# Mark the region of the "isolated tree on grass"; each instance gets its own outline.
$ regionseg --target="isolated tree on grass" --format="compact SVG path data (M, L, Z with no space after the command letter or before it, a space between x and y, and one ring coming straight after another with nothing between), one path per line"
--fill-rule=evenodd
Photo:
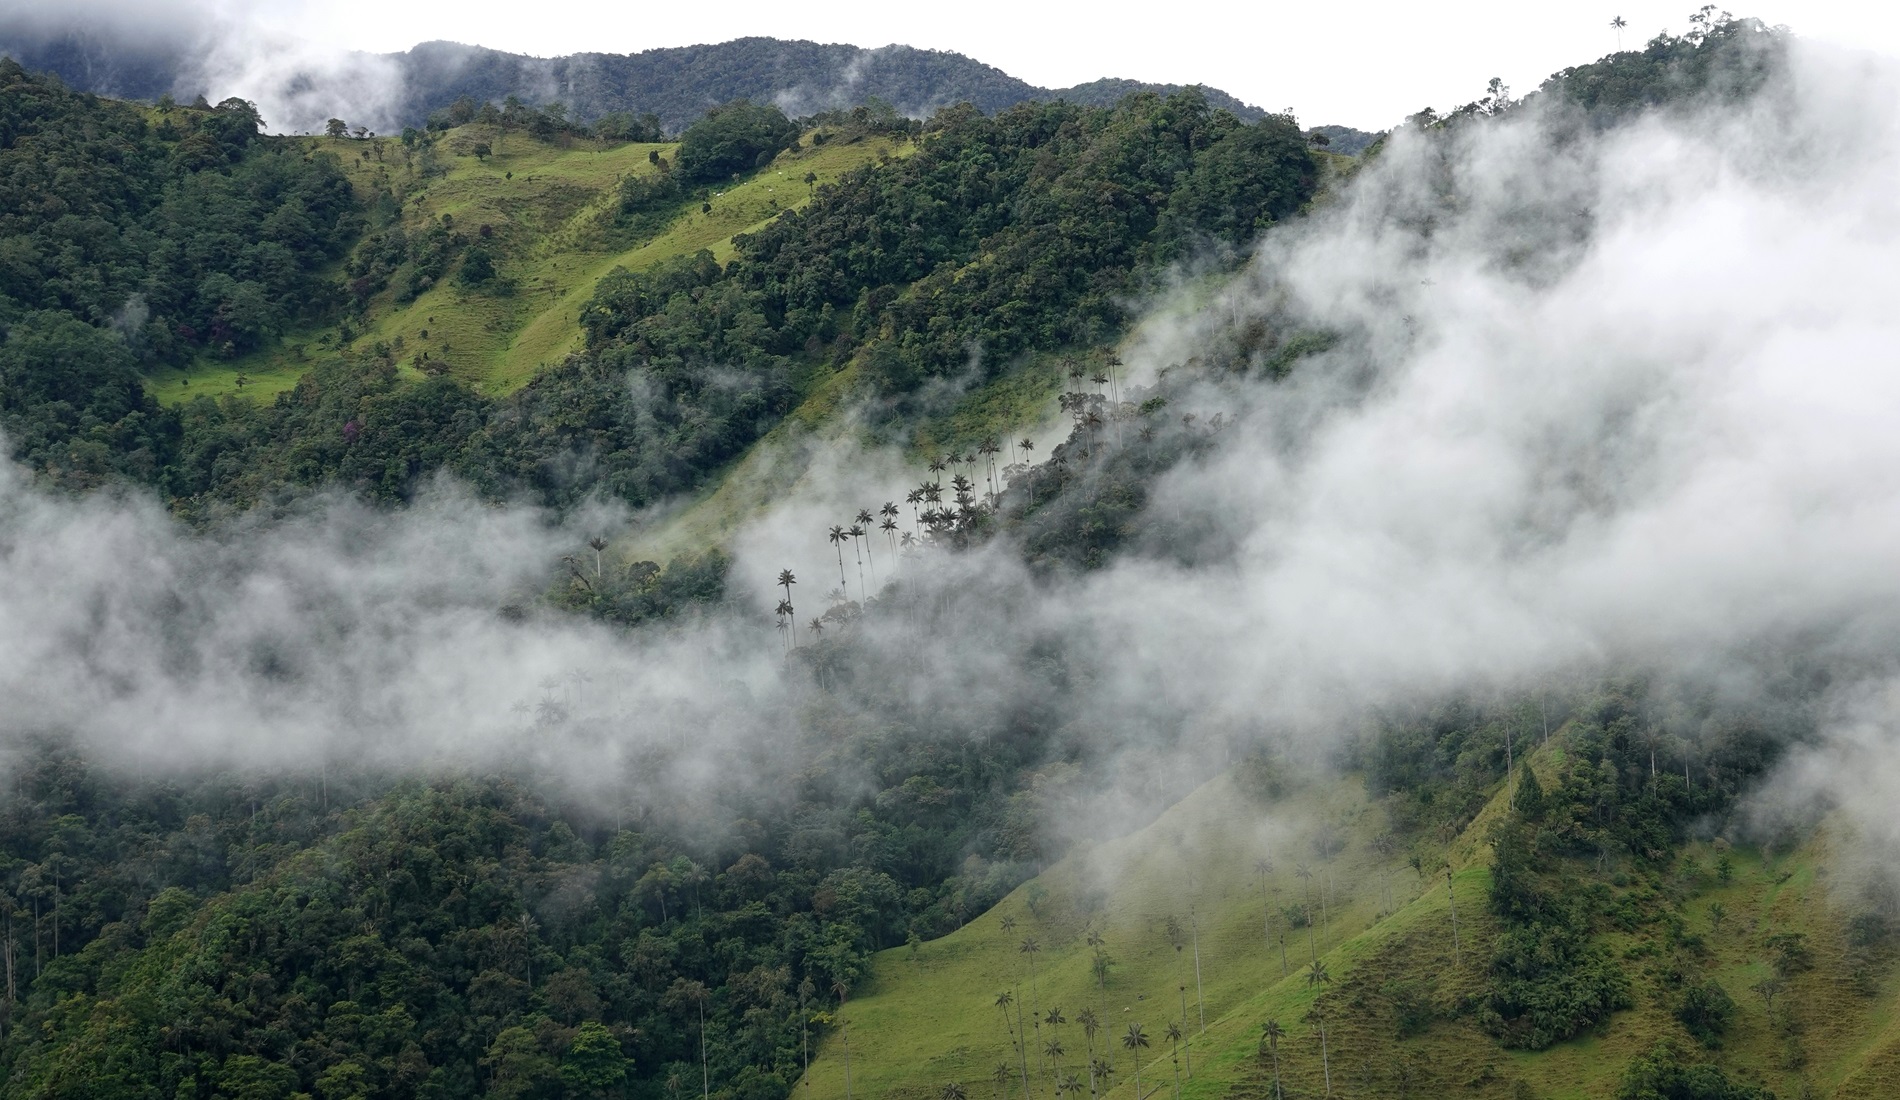
M1059 1059L1065 1052L1060 1041L1060 1026L1069 1022L1059 1006L1053 1006L1045 1012L1043 1021L1052 1028L1052 1037L1044 1052L1050 1054L1056 1073L1060 1073Z
M1121 1040L1121 1045L1133 1055L1135 1062L1134 1080L1135 1084L1135 1096L1139 1099L1142 1095L1140 1083L1140 1050L1151 1045L1140 1023L1131 1023Z
M1090 1076L1089 1087L1091 1097L1095 1097L1097 1080L1095 1071L1096 1063L1094 1041L1101 1023L1092 1009L1086 1007L1078 1014L1077 1023L1084 1029L1087 1051L1088 1067Z
M1331 1096L1330 1068L1328 1044L1324 1016L1317 996L1311 1015L1317 1024L1321 1045L1323 1071L1326 1095ZM1311 965L1305 977L1309 989L1319 990L1331 980L1325 964L1316 960Z
M1285 1030L1276 1019L1269 1019L1263 1026L1263 1037L1267 1044L1273 1068L1274 1100L1285 1100L1281 1083L1277 1047L1278 1041L1286 1035Z
M1164 1037L1170 1041L1173 1048L1171 1057L1174 1079L1174 1094L1177 1099L1180 1095L1181 1045L1183 1034L1181 1023L1176 1021L1170 1021L1164 1033Z

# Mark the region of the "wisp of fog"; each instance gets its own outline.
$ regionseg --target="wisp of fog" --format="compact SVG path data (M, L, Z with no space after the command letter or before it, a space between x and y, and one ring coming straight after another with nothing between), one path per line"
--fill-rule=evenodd
M1223 414L1213 450L1164 476L1149 514L1223 548L1203 556L1135 554L1081 576L1032 574L1005 538L960 559L928 550L901 565L913 584L983 589L907 688L917 698L952 686L973 727L1026 690L1015 654L1033 637L1060 637L1092 666L1095 686L1071 724L1142 761L1206 770L1200 747L1268 735L1323 749L1379 707L1464 690L1516 690L1587 669L1693 676L1745 697L1765 667L1797 654L1829 669L1820 737L1794 751L1770 787L1774 799L1835 803L1890 838L1900 782L1900 376L1893 274L1900 266L1900 81L1889 63L1795 44L1786 70L1755 100L1659 115L1605 131L1537 104L1436 137L1405 130L1308 217L1273 230L1245 270L1191 313L1171 302L1122 349L1136 377L1193 375L1202 345L1247 317L1335 337L1281 382L1210 376L1173 410ZM629 633L530 608L553 563L609 520L486 506L445 483L408 510L381 513L337 495L311 501L295 515L198 536L134 494L50 497L17 469L0 473L0 718L7 738L58 731L138 766L311 766L337 757L417 769L528 764L597 785L741 786L752 762L776 753L804 674L790 672L767 611L781 567L797 570L811 605L836 567L823 528L921 478L893 453L833 454L735 537L730 591L759 610Z

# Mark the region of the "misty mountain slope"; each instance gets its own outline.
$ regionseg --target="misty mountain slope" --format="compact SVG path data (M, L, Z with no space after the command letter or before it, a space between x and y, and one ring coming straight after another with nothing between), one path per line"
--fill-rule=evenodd
M1445 1091L1482 1097L1566 1099L1615 1095L1629 1068L1663 1041L1678 1043L1677 1059L1717 1064L1731 1079L1766 1083L1782 1096L1863 1094L1886 1073L1896 996L1891 947L1856 947L1862 902L1853 863L1836 861L1822 833L1796 850L1772 854L1720 844L1689 843L1654 869L1583 875L1613 897L1601 934L1609 956L1632 984L1630 1002L1584 1036L1527 1053L1501 1044L1484 1019L1505 931L1492 910L1491 835L1513 816L1501 786L1447 849L1422 836L1394 842L1387 812L1354 777L1263 802L1224 776L1133 835L1071 854L963 929L926 945L885 950L834 1018L808 1081L818 1096L845 1095L840 1016L848 1030L853 1088L923 1100L956 1081L967 1091L1021 1091L1025 1058L1032 1091L1046 1095L1070 1072L1087 1081L1089 1042L1077 1020L1085 1007L1101 1022L1092 1050L1116 1066L1101 1096L1134 1096L1133 1061L1122 1040L1132 1022L1147 1033L1141 1089L1171 1091L1178 1066L1185 1097L1274 1097L1273 1061L1262 1040L1262 1021L1279 1020L1280 1082L1286 1096L1320 1096L1326 1088L1318 1031L1323 1016L1335 1093L1394 1098ZM1682 1017L1684 990L1714 980L1734 1002L1710 1046L1698 1041ZM1567 765L1564 730L1530 761L1554 788ZM1029 1051L1017 1050L996 1003L999 989L1021 1000ZM1802 960L1780 977L1775 936L1798 935ZM1458 934L1454 938L1441 857L1454 859ZM1105 988L1094 968L1093 932L1109 960ZM1062 1069L1038 1053L1053 1039L1064 1045ZM1185 1052L1165 1037L1182 1020L1185 985ZM1771 1007L1750 987L1779 980ZM1324 984L1309 982L1312 955L1326 968ZM1057 1006L1067 1024L1031 1023ZM1198 927L1201 983L1193 965ZM1007 1064L1011 1081L991 1080Z
M1414 118L1313 203L1331 165L1281 119L1241 127L1192 96L940 113L907 154L863 166L730 246L603 277L582 316L588 346L498 399L446 376L410 379L381 351L322 358L271 403L198 400L141 412L183 456L152 481L83 494L24 464L0 466L0 956L0 1074L24 1095L633 1097L786 1100L816 1038L819 1073L926 1097L1057 1091L1035 1059L1072 1059L1094 961L1085 918L1101 914L1112 1004L1178 1021L1194 950L1211 1011L1187 1093L1266 1096L1265 1018L1295 1095L1612 1096L1752 1100L1882 1085L1892 1066L1900 688L1900 477L1891 285L1900 72L1722 21L1652 46L1607 111L1541 92ZM681 539L722 544L668 563L618 554L683 500L733 490L725 518ZM1009 982L1032 1003L1071 994L1063 1047L1015 1050L995 994ZM643 171L623 181L614 229L641 236L694 200ZM1695 83L1727 51L1770 62L1752 95ZM718 143L694 176L715 187L777 146ZM1044 395L1054 368L1056 422L1022 447L1013 399ZM1173 1091L1161 1026L1149 1030L1140 1092ZM71 312L61 330L132 355L110 318ZM1289 973L1314 919L1327 981ZM1133 1096L1133 1058L1109 1024L1115 1091ZM1251 842L1271 837L1273 863L1249 895ZM734 108L734 122L789 142L784 123ZM79 423L85 443L116 454L112 424ZM1280 958L1266 921L1296 930Z

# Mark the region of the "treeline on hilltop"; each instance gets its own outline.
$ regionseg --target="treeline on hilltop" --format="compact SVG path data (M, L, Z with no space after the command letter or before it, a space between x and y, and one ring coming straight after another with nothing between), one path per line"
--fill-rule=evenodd
M616 113L654 114L669 131L683 130L711 107L738 99L777 104L798 115L852 107L873 99L888 103L910 118L926 118L941 108L966 102L989 114L1028 102L1060 99L1083 106L1108 107L1137 92L1173 95L1181 86L1108 79L1062 89L1038 88L988 65L956 53L897 45L875 48L748 36L722 43L655 49L633 54L587 53L544 59L451 42L426 42L393 57L405 76L405 120L412 124L464 95L478 102L516 95L533 104L555 97L572 105L578 117L590 119ZM1211 103L1249 122L1265 113L1217 89L1202 89Z

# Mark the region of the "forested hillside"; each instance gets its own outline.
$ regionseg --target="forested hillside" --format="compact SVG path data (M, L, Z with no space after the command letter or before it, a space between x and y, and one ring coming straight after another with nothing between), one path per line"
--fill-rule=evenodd
M0 1095L185 1099L525 1098L1061 1097L1745 1100L1879 1096L1893 1083L1897 893L1884 871L1882 822L1838 775L1882 772L1880 721L1841 721L1893 682L1885 526L1831 528L1822 568L1796 552L1829 491L1883 517L1886 499L1843 489L1833 463L1885 429L1837 412L1804 346L1792 388L1766 359L1753 286L1703 289L1756 259L1735 220L1790 227L1781 184L1842 126L1838 97L1803 101L1783 34L1704 11L1689 32L1411 121L1388 137L1237 115L1200 90L938 109L919 122L873 106L789 115L751 86L771 52L733 53L727 101L666 142L650 120L508 101L505 58L403 135L263 136L247 103L139 108L0 64L0 557L0 683L18 702L0 725ZM753 470L776 474L769 500L672 556L634 552ZM1782 484L1797 521L1727 535L1722 510ZM1712 467L1721 493L1660 514ZM1812 301L1793 311L1804 333L1839 320ZM1822 430L1786 438L1762 406Z
M82 302L44 301L68 318L61 339L105 346L125 381L88 390L138 402L139 435L96 429L97 466L132 471L195 513L258 501L275 488L339 480L394 502L443 468L500 497L528 490L556 505L602 490L638 506L693 487L783 417L811 369L859 361L893 399L964 368L973 341L986 347L984 376L996 377L1022 352L1104 339L1119 328L1144 275L1198 249L1239 246L1312 195L1318 173L1295 126L1278 116L1247 126L1188 91L1166 99L1138 94L1112 110L1035 103L989 117L968 108L943 112L916 133L893 116L846 115L812 133L839 145L893 131L916 151L860 168L806 196L808 205L792 210L802 159L785 161L786 204L757 231L733 238L726 263L705 250L606 278L577 312L589 346L505 397L477 392L466 377L427 370L429 301L403 312L417 328L359 340L366 308L386 294L402 305L453 277L459 297L511 294L485 226L456 225L453 205L424 226L396 222L449 154L486 158L510 139L504 116L444 139L418 131L402 144L262 139L242 165L167 161L175 180L139 179L128 197L164 211L155 190L234 186L258 165L286 166L328 181L327 205L285 224L323 226L329 235L276 263L269 286L252 279L269 240L226 262L238 277L199 276L196 285L225 299L176 303L151 271L129 271ZM626 172L617 203L593 223L625 246L719 204L707 185L749 175L798 137L774 108L753 109L781 128L752 134L737 107L690 129L665 171ZM197 398L152 408L136 372L170 364L209 341L211 355L235 356L292 322L283 304L294 298L305 315L339 317L334 333L320 333L306 380L265 405ZM15 444L43 470L64 472L77 461L52 449L77 429L24 388L9 389ZM77 116L93 108L116 115L159 150L175 125L41 84L14 68L19 86ZM309 291L297 266L330 258L362 234L341 286ZM62 211L26 203L12 230L33 240L73 224ZM156 310L131 341L110 342L112 313L148 300ZM374 172L351 193L329 151L372 159ZM15 327L7 343L23 371L47 369L44 355L22 357L37 328ZM742 368L743 385L705 386L706 371ZM74 155L104 161L110 150L86 134ZM194 204L194 215L240 216L228 203ZM273 200L303 211L311 204L290 193ZM580 454L592 455L586 475L573 475ZM520 121L514 142L538 140Z

